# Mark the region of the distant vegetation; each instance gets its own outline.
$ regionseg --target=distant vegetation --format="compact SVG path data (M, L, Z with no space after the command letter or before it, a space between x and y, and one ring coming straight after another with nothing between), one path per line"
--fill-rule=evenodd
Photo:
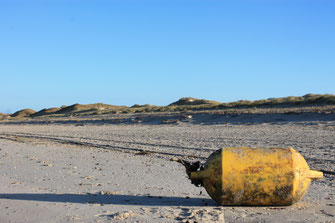
M240 100L235 102L223 103L215 101L186 97L183 98L166 106L157 106L148 104L142 105L136 104L130 107L124 106L117 106L100 103L84 105L76 104L69 106L63 106L59 108L53 108L43 109L37 112L31 109L25 109L15 112L14 114L8 115L0 113L0 118L8 117L15 118L30 118L48 116L46 117L69 116L94 115L109 114L130 113L164 112L188 111L211 110L224 110L229 109L252 108L261 108L284 107L310 106L335 105L335 95L327 94L323 95L319 94L308 94L300 97L292 97L272 98L261 100L250 101L246 100Z
M24 110L20 110L11 115L11 117L18 117L16 118L28 117L36 113L37 112L31 109L22 109Z

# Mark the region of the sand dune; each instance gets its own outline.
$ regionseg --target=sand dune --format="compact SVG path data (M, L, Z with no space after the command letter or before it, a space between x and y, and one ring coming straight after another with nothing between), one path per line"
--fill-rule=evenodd
M63 106L59 108L49 108L43 109L37 112L31 109L24 109L16 112L9 117L16 118L14 119L23 118L46 117L79 116L97 115L108 114L119 114L150 113L154 112L158 113L165 112L189 112L206 111L233 112L237 114L243 112L254 113L260 110L269 109L275 110L277 112L305 112L307 111L312 112L316 110L322 113L329 111L329 109L334 112L335 104L335 95L327 94L323 95L319 94L308 94L300 97L292 97L273 98L251 101L245 100L241 100L233 102L223 103L211 100L201 99L189 97L184 97L166 106L157 106L148 104L142 105L136 104L130 107L111 105L100 103L81 105L83 104L75 104L68 106Z

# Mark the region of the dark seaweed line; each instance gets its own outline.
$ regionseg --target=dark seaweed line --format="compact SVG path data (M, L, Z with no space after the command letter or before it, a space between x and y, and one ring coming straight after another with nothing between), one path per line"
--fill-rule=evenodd
M319 170L325 174L331 175L335 175L335 171L331 171L325 170L321 169L323 170Z
M153 154L173 156L194 158L201 159L205 159L208 157L201 156L181 154L182 153L172 153L160 151L148 150L126 147L118 146L114 146L106 144L97 144L86 142L77 142L79 141L61 139L56 137L51 137L47 135L37 134L18 133L12 134L6 133L2 133L3 136L0 136L0 139L3 139L23 143L25 143L17 139L11 138L12 137L30 138L42 140L51 141L63 144L69 144L73 145L91 147L103 149L111 149L126 153L136 152L142 155L146 155ZM307 161L316 162L314 161L325 162L329 162L334 163L334 160L324 159L310 158L306 158ZM331 175L335 175L335 171L323 170L319 170L326 174ZM130 142L120 141L106 140L102 139L101 141L109 141L113 142L126 143L132 143ZM83 138L90 140L100 141L99 139ZM64 136L64 138L77 138L72 136ZM182 147L186 149L192 150L193 148ZM145 143L133 143L136 144L147 144ZM164 147L169 147L168 145L164 145ZM154 146L156 144L148 144ZM178 148L176 145L174 148Z
M5 134L16 135L21 137L23 136L27 136L46 137L59 137L64 138L79 139L83 139L95 141L102 141L116 143L125 143L139 145L157 147L165 147L170 149L172 148L173 149L192 150L213 152L217 150L218 149L200 148L190 147L178 146L162 144L145 143L141 142L132 142L117 140L99 139L84 137L65 136L40 134L36 134L20 133L14 132L16 133L2 133Z
M68 144L80 146L90 147L110 150L111 149L127 153L134 152L141 153L145 152L145 154L153 154L164 155L181 157L185 157L201 159L205 159L206 157L199 156L193 155L189 155L177 153L171 153L159 151L147 150L133 148L127 147L115 146L103 144L96 144L85 142L81 142L56 138L50 137L39 137L26 135L22 136L23 135L7 134L3 134L3 136L0 136L0 139L2 139L19 142L22 142L18 140L10 137L15 137L30 138L49 141L56 142L62 144Z
M335 160L326 159L312 158L304 158L308 161L313 162L317 161L322 162L326 162L335 163Z

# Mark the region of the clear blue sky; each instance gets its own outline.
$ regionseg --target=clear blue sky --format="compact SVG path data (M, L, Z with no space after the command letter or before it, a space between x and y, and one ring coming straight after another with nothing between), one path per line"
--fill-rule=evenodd
M0 112L10 113L23 108L39 109L77 103L85 104L101 102L109 104L122 105L145 104L166 105L177 100L181 97L194 97L227 102L243 99L250 100L287 96L299 96L309 93L335 93L335 0L228 0L154 0L150 1L130 0L53 0L30 1L0 0Z

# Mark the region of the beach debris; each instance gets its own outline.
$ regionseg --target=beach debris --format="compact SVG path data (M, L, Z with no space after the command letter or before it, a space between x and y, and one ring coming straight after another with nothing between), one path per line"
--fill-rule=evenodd
M20 185L21 183L17 181L13 181L12 183L11 181L11 185Z
M44 163L46 164L43 164L40 166L51 167L54 165L52 164Z
M121 193L118 191L101 191L97 194L104 195L117 195Z
M161 124L180 124L180 121L176 119L168 119L167 120L163 120L162 119Z
M95 179L95 177L93 176L87 175L89 176L82 177L80 178L87 179Z
M153 152L149 151L142 150L140 151L135 153L134 155L148 155L152 153Z
M131 211L126 211L124 212L118 212L110 216L113 219L120 220L124 220L129 218L135 216L135 215L136 214Z
M188 114L185 114L181 115L180 119L184 121L189 121L194 117L192 115Z
M237 147L233 148L226 148L220 149L211 154L203 166L198 162L193 163L175 158L171 159L184 165L191 182L197 186L203 186L211 197L220 205L290 205L302 199L306 193L311 181L319 179L323 177L323 173L310 169L305 159L296 151L292 148L259 148Z

